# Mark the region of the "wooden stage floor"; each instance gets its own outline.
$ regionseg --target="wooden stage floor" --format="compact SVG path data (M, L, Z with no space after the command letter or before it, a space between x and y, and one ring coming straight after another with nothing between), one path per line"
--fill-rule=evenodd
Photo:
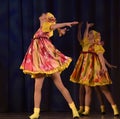
M49 112L42 112L41 115L40 119L72 119L72 117L71 113L67 112L53 112L55 113L51 112L47 113ZM81 119L120 119L120 117L114 117L113 114L107 114L103 115L97 114L90 114L89 116L83 117L78 118ZM0 115L0 119L29 119L28 116L30 114L15 114L17 113L13 114L7 114L1 113Z

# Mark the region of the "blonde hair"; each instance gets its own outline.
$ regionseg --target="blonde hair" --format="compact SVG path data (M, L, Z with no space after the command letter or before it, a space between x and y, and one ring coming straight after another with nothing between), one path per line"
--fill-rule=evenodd
M100 37L98 37L98 33L99 35L100 33L94 30L92 30L94 36L95 42L100 42L101 38L100 40Z
M48 12L46 14L47 21L51 23L56 23L56 19L54 15L52 13Z

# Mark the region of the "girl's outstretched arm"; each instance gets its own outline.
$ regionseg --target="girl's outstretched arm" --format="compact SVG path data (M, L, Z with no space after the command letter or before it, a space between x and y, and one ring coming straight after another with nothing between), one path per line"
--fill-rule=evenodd
M81 29L83 23L81 21L78 25L78 30L77 37L79 42L81 42L82 38Z
M75 25L79 23L76 21L72 22L68 22L64 23L57 23L53 25L51 25L51 30L55 30L60 28L68 26L69 27L73 27L71 26Z
M113 65L111 65L104 57L105 64L110 68L117 68L117 66Z

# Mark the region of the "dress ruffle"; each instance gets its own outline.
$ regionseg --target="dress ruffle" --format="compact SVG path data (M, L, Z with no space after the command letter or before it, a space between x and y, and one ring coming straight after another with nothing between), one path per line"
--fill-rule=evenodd
M39 39L35 38L37 39L34 38L31 43L26 54L22 63L20 67L20 69L22 69L25 74L30 74L32 78L34 78L38 76L39 74L42 75L40 74L47 76L51 75L52 74L57 72L61 72L66 68L68 67L72 60L71 58L66 56L63 54L57 49L56 49L49 39L44 37L40 37Z
M70 81L74 82L75 83L79 83L83 85L92 86L100 86L105 85L112 84L112 82L109 76L108 72L107 72L103 75L102 76L100 75L101 65L98 57L97 54L90 52L92 53L88 52L84 52L86 53L81 53L79 57L75 67L73 71L73 72L70 77Z

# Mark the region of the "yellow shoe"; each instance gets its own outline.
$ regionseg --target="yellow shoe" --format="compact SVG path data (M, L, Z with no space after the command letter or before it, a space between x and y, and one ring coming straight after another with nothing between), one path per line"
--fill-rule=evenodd
M88 116L90 112L90 107L89 106L85 106L85 111L80 115L84 116Z
M83 113L84 109L83 105L82 107L81 105L78 111L79 114L81 115Z
M70 109L71 108L73 116L73 119L79 119L79 114L74 103L75 102L73 102L69 104Z
M119 116L119 112L117 106L118 105L112 105L113 113L114 111L114 116Z
M31 119L39 119L40 115L39 112L40 114L40 108L34 108L34 113L30 116L28 117Z
M102 105L100 107L101 114L103 115L107 112L105 112L105 107L106 106Z

